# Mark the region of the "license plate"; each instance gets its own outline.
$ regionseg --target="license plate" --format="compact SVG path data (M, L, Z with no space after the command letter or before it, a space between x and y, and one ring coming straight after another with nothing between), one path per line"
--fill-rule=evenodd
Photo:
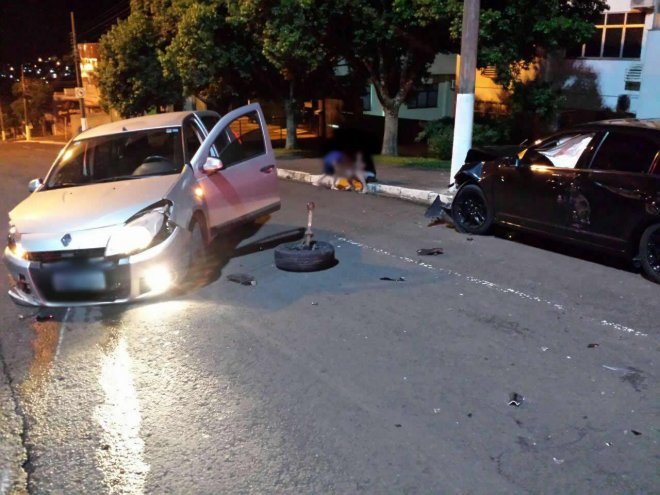
M53 274L53 287L56 291L63 292L94 291L104 290L106 286L105 274L101 271L86 271L84 272L59 273Z

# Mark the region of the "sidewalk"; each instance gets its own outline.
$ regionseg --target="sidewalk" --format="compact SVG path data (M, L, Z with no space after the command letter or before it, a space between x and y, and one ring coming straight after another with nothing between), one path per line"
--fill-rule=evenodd
M439 194L443 202L450 202L451 198L447 191L450 175L449 170L420 168L407 165L379 164L376 160L376 166L378 182L368 185L367 193L398 198L424 204L431 204ZM279 178L318 185L318 180L322 170L322 158L279 157L277 161Z

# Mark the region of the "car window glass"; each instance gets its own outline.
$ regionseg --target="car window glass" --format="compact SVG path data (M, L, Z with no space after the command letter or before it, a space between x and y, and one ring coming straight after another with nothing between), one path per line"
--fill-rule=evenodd
M201 120L208 132L210 132L220 119L218 116L212 115L205 115L200 117Z
M548 139L529 149L524 155L525 160L532 163L538 162L542 165L551 166L561 168L575 168L578 163L580 158L594 137L596 133L590 133L586 134L567 134Z
M263 133L259 120L257 112L251 112L236 119L221 131L214 143L215 148L225 168L244 161L261 155L265 153L265 145Z
M184 134L184 139L186 150L186 161L190 160L199 148L203 140L202 136L201 131L195 123L194 121L190 120L184 124L183 132Z
M47 188L87 184L100 181L120 180L151 175L159 175L179 173L183 165L183 153L180 127L120 133L72 142L57 161L45 184Z
M655 157L659 150L657 144L643 136L636 136L628 133L610 132L599 149L591 165L592 169L599 170L620 171L624 172L647 173Z

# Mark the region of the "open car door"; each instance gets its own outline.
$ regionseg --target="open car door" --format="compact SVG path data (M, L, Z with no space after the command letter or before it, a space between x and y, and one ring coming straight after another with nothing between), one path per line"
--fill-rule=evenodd
M278 190L276 165L268 130L260 105L256 103L241 107L223 116L210 132L191 160L192 165L199 184L203 190L207 208L209 227L214 228L249 220L279 209L280 199Z

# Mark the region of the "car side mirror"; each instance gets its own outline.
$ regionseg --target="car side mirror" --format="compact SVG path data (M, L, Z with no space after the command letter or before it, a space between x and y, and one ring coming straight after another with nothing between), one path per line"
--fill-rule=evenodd
M34 192L40 188L43 184L41 179L40 178L36 178L36 179L31 180L28 185L28 189L30 193Z
M216 173L223 169L223 165L222 161L218 158L208 156L202 167L202 171L207 175L211 175Z

